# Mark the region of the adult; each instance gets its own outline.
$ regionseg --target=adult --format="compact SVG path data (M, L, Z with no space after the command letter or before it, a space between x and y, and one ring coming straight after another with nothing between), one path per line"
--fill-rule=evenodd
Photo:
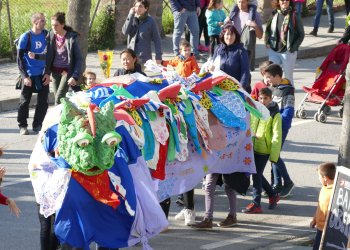
M136 53L131 49L128 48L123 50L120 55L122 66L122 68L118 68L114 74L114 76L126 75L129 74L138 73L142 74L146 76L146 74L142 71L141 66L138 62Z
M46 22L45 16L41 13L36 13L31 16L32 29L21 35L18 43L17 52L17 61L19 70L23 81L17 118L19 128L20 128L20 135L29 135L27 119L29 115L29 105L33 93L38 93L34 117L32 127L34 132L38 132L41 130L42 124L48 108L49 81L43 81L43 74L45 66L45 60L32 58L28 54L33 53L39 55L43 55L46 50L46 36L48 32L44 29Z
M251 91L250 80L249 61L248 54L242 43L240 41L240 34L236 29L233 24L229 23L225 24L220 35L220 44L216 48L212 59L213 65L209 66L210 70L215 70L216 67L231 76L238 80L246 91L250 93ZM215 65L218 58L220 62L220 65Z
M172 12L173 12L174 20L173 45L173 50L176 56L180 54L179 49L180 40L185 28L186 23L191 33L190 42L195 56L198 60L199 58L198 44L199 38L199 28L198 17L201 11L200 4L199 0L170 0Z
M320 22L320 18L321 18L324 1L325 0L316 0L316 12L314 20L314 25L313 29L309 34L317 37L317 34ZM334 29L334 21L333 4L333 0L326 0L327 10L329 25L328 33L333 33Z
M261 39L263 36L263 31L262 20L260 14L256 11L255 21L249 20L249 11L248 0L238 0L237 5L239 9L238 15L234 15L232 20L236 29L241 35L241 41L248 53L249 61L250 65L250 69L252 72L255 68L255 58L256 42L256 38ZM233 16L231 13L235 10L232 9L229 17Z
M303 10L303 6L306 0L293 0L294 7L296 14L300 17L301 17Z
M51 17L51 23L52 31L50 31L47 41L47 52L45 72L45 77L46 81L49 81L49 77L52 73L52 79L53 89L55 96L55 105L60 104L60 99L66 95L70 87L75 91L80 91L80 87L78 85L78 80L82 74L82 57L78 41L79 34L72 29L71 27L66 25L65 17L65 13L61 12L58 12Z
M350 0L344 0L345 3L346 15L349 15L350 9Z
M136 0L133 7L130 10L127 18L122 28L123 34L128 36L127 43L127 47L135 51L135 52L142 66L147 60L152 59L152 55L151 42L153 41L155 48L155 55L156 61L159 65L161 63L162 57L161 40L157 25L154 19L148 13L149 8L150 4L148 0Z
M304 38L304 29L301 18L294 13L289 0L278 0L276 8L267 22L265 34L265 44L268 50L269 60L282 66L284 72L284 76L294 85L293 73L297 56L297 52Z

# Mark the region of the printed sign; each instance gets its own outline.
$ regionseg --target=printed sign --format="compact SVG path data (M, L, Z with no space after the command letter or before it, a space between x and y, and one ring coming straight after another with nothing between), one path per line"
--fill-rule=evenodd
M325 228L321 240L320 249L324 250L343 249L349 249L350 243L349 241L350 229L350 169L343 167L337 167L332 196L330 202L327 215Z

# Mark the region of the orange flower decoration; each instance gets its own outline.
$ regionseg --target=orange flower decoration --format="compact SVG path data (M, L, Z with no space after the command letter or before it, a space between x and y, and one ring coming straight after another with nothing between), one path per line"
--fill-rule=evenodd
M246 165L250 165L252 161L250 157L245 157L243 161L244 164Z

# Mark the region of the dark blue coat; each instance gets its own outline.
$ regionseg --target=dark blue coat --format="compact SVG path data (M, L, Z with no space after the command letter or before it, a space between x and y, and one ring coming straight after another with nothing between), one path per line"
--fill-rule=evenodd
M198 0L170 0L171 8L173 12L176 11L180 12L183 8L184 8L189 11L196 11L196 8L199 7L200 7L200 1Z
M220 56L220 69L229 75L237 79L246 90L250 89L250 79L249 60L247 51L244 49L243 44L239 43L239 44L228 45L223 44L219 44L215 50L213 57L213 61L218 56Z

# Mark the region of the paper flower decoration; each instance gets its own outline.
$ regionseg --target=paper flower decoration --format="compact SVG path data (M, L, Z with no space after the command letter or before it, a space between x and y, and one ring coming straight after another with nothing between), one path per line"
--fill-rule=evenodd
M109 78L110 77L110 73L113 57L113 51L108 51L110 50L104 51L98 50L98 55L101 67L105 78Z

